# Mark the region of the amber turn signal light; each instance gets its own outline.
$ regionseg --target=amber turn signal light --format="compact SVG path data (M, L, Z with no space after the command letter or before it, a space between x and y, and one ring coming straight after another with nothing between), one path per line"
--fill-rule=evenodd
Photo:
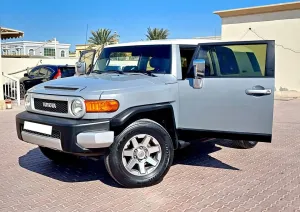
M118 110L119 106L119 102L116 100L87 100L85 101L86 111L87 113L104 112L114 112Z

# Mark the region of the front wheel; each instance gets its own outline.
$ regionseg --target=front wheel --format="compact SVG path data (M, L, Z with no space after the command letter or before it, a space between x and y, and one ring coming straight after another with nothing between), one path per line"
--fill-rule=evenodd
M151 120L145 119L141 119L128 126L121 134L116 137L114 142L111 146L109 151L105 156L105 165L107 170L113 179L121 185L130 188L151 186L161 181L168 171L173 161L174 152L172 140L168 132L159 124Z
M258 142L256 141L252 141L240 140L236 140L235 139L234 144L240 148L244 149L248 149L252 148L256 146Z

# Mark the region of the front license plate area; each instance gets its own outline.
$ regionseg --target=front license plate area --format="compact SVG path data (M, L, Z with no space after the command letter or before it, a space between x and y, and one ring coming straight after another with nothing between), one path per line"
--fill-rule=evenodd
M50 135L52 134L52 126L40 124L26 121L24 123L24 128L25 130L29 130L31 131L45 134Z

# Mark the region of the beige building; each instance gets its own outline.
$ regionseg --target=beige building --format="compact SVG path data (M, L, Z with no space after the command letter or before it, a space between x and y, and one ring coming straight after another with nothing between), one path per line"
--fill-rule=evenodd
M260 39L271 40L275 40L276 46L276 51L275 55L276 59L276 76L275 85L277 91L290 91L288 92L277 92L277 94L285 93L285 95L300 96L300 27L300 2L289 3L239 9L213 12L222 18L222 32L221 34L222 40L256 40Z
M89 44L79 44L74 46L76 47L75 50L75 54L78 59L82 51L84 51L88 49L89 49ZM93 49L97 49L97 47L93 47Z
M92 49L99 50L101 46L102 45L96 45L91 47L91 44L79 44L74 46L76 47L75 51L75 57L78 58L79 58L80 55L82 51L89 50L87 49ZM115 31L113 35L114 36L112 42L111 40L110 44L115 44L119 43L119 36ZM100 51L98 51L97 56L99 55Z
M76 46L75 53L76 58L80 58L79 57L82 51L89 50L87 49L92 49L99 50L100 49L100 45L97 45L92 47L88 44L84 45L86 44L77 44L79 45L74 45ZM97 56L99 55L100 51L98 51L96 55Z

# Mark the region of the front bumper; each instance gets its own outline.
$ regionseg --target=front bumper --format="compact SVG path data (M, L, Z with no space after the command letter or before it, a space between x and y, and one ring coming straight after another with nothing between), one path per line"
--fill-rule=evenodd
M16 126L17 130L18 138L26 142L66 152L73 153L96 153L101 149L109 147L113 143L114 137L114 131L109 131L110 123L108 119L88 120L78 120L63 118L56 117L44 115L36 114L25 111L20 113L16 115ZM51 135L43 133L36 132L40 130L30 130L24 129L24 122L28 122L36 124L40 124L52 127Z

